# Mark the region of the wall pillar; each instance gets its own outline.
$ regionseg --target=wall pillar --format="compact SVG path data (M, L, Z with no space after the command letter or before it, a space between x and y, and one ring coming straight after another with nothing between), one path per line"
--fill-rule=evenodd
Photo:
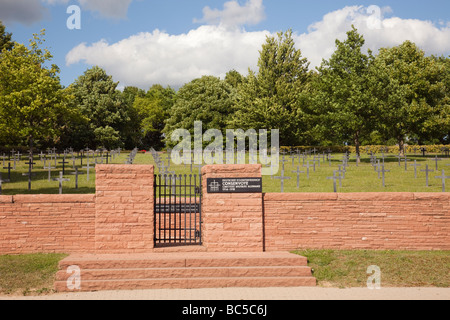
M218 252L260 252L264 251L263 238L263 202L262 194L207 194L207 178L260 178L262 175L262 165L214 165L202 167L203 204L202 202L203 238L203 242L208 251Z
M96 165L96 204L95 227L95 248L97 253L140 253L151 252L154 247L154 167L146 165Z

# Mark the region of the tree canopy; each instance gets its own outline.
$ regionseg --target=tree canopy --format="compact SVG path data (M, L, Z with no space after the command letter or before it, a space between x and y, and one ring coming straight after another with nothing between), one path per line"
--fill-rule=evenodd
M55 64L46 68L46 63L50 61L52 57L49 51L41 48L45 34L43 30L40 35L34 35L28 47L22 44L15 44L10 51L4 50L0 59L0 141L7 146L27 145L32 147L34 143L41 145L58 141L65 119L71 117L74 113L67 103L69 97L63 89L58 76L60 70Z
M83 149L87 148L148 148L162 149L175 146L170 136L176 129L187 129L193 134L195 121L202 121L203 133L210 129L219 129L225 135L226 129L280 130L280 143L285 146L318 145L355 145L359 154L361 145L372 143L391 145L397 144L401 153L406 143L431 144L450 143L450 58L430 56L410 40L392 48L380 48L376 54L370 51L364 52L365 37L353 26L344 41L336 40L335 52L315 70L310 70L309 63L295 43L292 30L268 36L260 51L257 70L249 70L246 76L235 70L228 71L223 79L208 75L195 79L176 90L153 83L147 91L132 86L119 91L119 84L102 68L95 66L87 70L66 88L61 85L58 66L51 64L52 56L48 49L43 48L45 32L33 36L28 46L13 42L12 35L0 21L0 145L6 147L50 147Z

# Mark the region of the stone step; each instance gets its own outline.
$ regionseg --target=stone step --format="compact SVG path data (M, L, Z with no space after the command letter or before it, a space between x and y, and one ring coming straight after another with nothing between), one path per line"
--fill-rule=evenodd
M150 279L173 278L194 278L217 277L225 278L230 277L300 277L311 276L311 268L302 266L293 266L281 267L278 266L274 267L225 267L199 268L195 267L191 268L159 268L137 269L83 269L81 272L81 277L83 281L92 280L109 280L132 279ZM72 275L64 270L60 270L55 277L59 281L65 281Z
M80 291L126 290L164 289L189 289L212 288L233 288L250 287L254 288L271 287L309 287L316 286L316 279L313 277L267 277L263 278L259 277L247 278L216 278L179 278L175 279L171 278L163 279L137 279L115 280L92 280L82 281ZM68 292L73 291L68 289L66 281L55 281L55 290L59 292Z
M60 262L59 267L61 270L66 269L70 266L76 265L81 269L124 269L129 268L133 269L154 268L175 268L198 267L246 267L269 266L307 266L307 259L303 257L287 253L256 253L201 253L169 253L147 254L119 255L72 255Z
M71 292L70 284L74 274L67 271L69 267L75 266L80 269L81 291L122 290L176 288L180 289L203 288L252 287L273 287L316 286L316 280L311 273L311 269L307 265L307 259L294 254L284 253L221 253L195 252L191 253L163 253L120 255L71 255L60 262L54 289L61 292Z

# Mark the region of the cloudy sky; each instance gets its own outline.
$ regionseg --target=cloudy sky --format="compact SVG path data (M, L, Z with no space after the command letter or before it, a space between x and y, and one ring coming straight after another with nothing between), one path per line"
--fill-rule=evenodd
M249 68L256 70L259 51L267 36L289 29L294 31L297 46L311 63L311 68L318 66L324 58L329 58L335 49L335 39L344 40L353 23L366 38L366 47L375 51L379 48L395 46L406 40L412 40L429 54L450 55L450 0L409 1L321 0L314 1L289 0L126 0L0 0L0 18L18 42L27 43L33 33L46 29L46 45L54 56L54 61L61 69L61 80L66 87L88 68L94 65L102 66L121 86L136 86L146 89L157 83L177 88L185 83L203 75L213 75L222 77L230 70L234 69L246 75ZM80 8L80 29L68 29L67 22L73 13L66 10L73 4Z

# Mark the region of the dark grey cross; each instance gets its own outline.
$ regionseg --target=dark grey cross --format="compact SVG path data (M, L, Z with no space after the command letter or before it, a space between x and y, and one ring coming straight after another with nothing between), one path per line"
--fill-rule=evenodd
M109 164L109 158L111 157L109 153L110 152L106 152L106 164Z
M438 158L436 154L434 161L435 161L435 167L437 172L438 168L438 162L443 160L439 158Z
M333 177L327 177L328 180L333 180L334 192L335 193L337 193L337 180L341 181L340 182L340 186L342 186L342 176L340 174L338 175L335 174L339 172L338 171L334 171L333 173Z
M442 174L441 176L437 176L434 178L438 179L442 179L442 192L445 192L446 187L445 183L446 185L446 179L450 179L450 176L445 176L445 170L442 170Z
M58 181L59 183L59 194L62 194L62 184L63 182L67 182L71 180L69 179L67 179L63 178L63 172L60 172L59 177L60 178L53 178L53 181Z
M422 153L423 157L425 157L427 151L428 150L424 147L420 149Z
M281 176L279 177L273 177L276 179L281 180L281 193L284 193L284 180L288 180L292 178L290 177L288 177L284 176L284 170L281 171Z
M297 165L297 170L293 171L292 172L292 173L296 173L297 175L297 189L301 188L300 187L300 173L305 173L304 171L300 171L300 167L298 166Z
M64 176L65 174L65 164L66 164L70 163L66 161L66 159L65 154L63 160L64 161L59 162L59 164L62 164L62 172Z
M383 187L385 187L385 173L391 172L389 171L391 170L386 170L384 164L380 167L382 168L380 169L376 172L382 173L382 179Z
M0 171L0 195L2 195L2 184L7 182L11 182L10 181L9 179L4 179L2 178L2 174Z
M78 178L79 176L85 174L81 172L78 169L78 167L75 167L75 172L72 172L71 175L75 175L75 189L78 189L78 180L79 180Z
M8 162L8 166L7 167L3 167L3 169L7 169L8 171L8 180L11 180L11 168L12 170L11 164L12 163Z
M409 165L414 167L415 177L416 180L417 178L417 169L420 165L421 167L421 164L417 164L417 160L414 160L414 164Z
M429 166L427 163L426 168L425 170L421 170L421 172L425 172L426 174L426 186L429 187L429 173L434 172L434 170L429 170Z
M33 173L32 172L33 165L37 163L35 163L34 164L33 159L34 158L30 157L28 162L24 163L28 165L29 165L29 169L28 173L24 173L21 175L26 176L28 176L28 190L31 190L31 182L32 176L36 175Z
M402 154L401 156L401 154L397 156L394 157L398 158L398 162L400 168L401 166Z
M408 161L410 161L410 159L407 159L406 155L406 153L404 157L405 171L409 170L408 169Z

